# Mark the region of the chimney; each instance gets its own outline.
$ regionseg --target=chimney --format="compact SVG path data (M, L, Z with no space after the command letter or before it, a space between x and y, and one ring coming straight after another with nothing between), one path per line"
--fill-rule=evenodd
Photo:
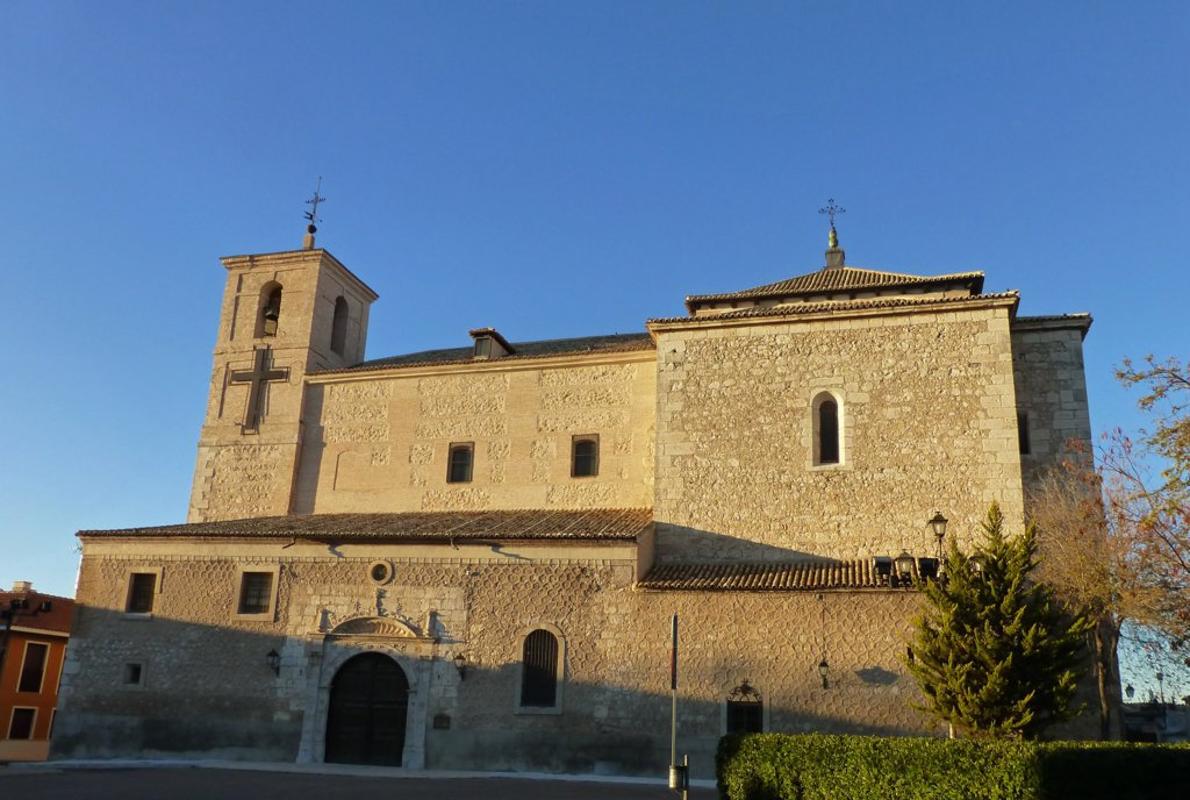
M14 582L12 588L12 592L17 593L27 593L32 591L33 583L30 581L19 580Z

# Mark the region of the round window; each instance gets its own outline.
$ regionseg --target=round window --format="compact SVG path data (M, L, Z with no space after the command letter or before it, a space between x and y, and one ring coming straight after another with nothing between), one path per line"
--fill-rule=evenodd
M370 565L368 573L370 578L374 583L379 585L387 583L391 578L393 574L393 567L388 561L376 561Z

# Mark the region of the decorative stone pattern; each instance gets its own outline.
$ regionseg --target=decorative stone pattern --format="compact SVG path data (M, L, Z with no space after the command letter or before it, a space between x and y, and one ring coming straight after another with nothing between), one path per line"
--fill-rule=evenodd
M965 543L992 500L1000 502L1009 521L1022 519L1020 464L1017 448L1012 353L1006 308L968 311L669 332L659 336L658 456L655 514L659 524L658 551L662 560L786 560L804 555L849 558L900 552L929 553L933 546L924 521L941 508L952 521L950 530ZM840 398L843 460L838 466L812 467L812 398L824 389Z
M356 553L290 556L278 543L269 555L196 554L180 541L175 554L88 557L79 584L81 605L54 743L58 753L77 757L149 754L191 754L321 760L329 687L336 669L352 654L383 651L401 663L412 686L406 762L439 768L602 770L654 775L667 759L669 614L680 614L680 720L684 752L690 751L697 777L710 777L715 743L723 730L723 702L733 687L746 680L762 692L771 729L930 733L935 729L908 706L916 692L900 661L917 594L897 591L748 593L647 592L634 589L631 563L588 559L409 559L394 555L395 576L390 584L376 588L365 575L373 555ZM519 647L524 633L544 624L558 629L566 641L563 713L550 717L517 714ZM241 623L234 618L237 567L264 564L280 567L276 621ZM160 567L162 580L152 619L130 619L121 613L129 570ZM146 685L131 691L119 682L124 663L136 659L145 663ZM274 676L264 660L269 649L282 654L280 676ZM440 713L452 716L450 731L433 730L431 720ZM829 663L829 688L823 690L816 666L824 657ZM452 659L462 652L468 672L461 681Z
M647 447L635 443L651 441L655 404L656 371L653 351L637 350L622 353L572 356L566 365L511 361L507 367L496 362L438 368L433 374L388 372L368 380L352 374L320 377L307 404L306 436L293 505L296 513L374 512L401 509L453 510L493 508L643 507L651 504L654 462ZM570 456L572 436L582 434L599 434L601 446L598 477L571 478ZM465 486L446 483L449 446L465 442L475 445L471 482ZM406 455L399 459L374 455L381 446Z
M284 502L294 449L283 445L230 445L221 447L205 448L200 452L198 469L201 475L196 477L193 508L202 515L202 520L240 518L285 513L286 509L279 503Z
M393 386L391 382L382 381L371 383L354 383L329 387L329 402L324 406L323 421L324 435L328 441L372 443L387 443L390 439L388 419Z

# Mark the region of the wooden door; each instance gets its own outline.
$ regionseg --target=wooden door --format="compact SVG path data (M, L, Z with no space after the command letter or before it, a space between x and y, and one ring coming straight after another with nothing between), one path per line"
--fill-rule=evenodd
M407 704L409 685L403 670L392 658L376 653L369 653L353 657L340 668L331 684L326 736L325 762L401 766L405 736Z

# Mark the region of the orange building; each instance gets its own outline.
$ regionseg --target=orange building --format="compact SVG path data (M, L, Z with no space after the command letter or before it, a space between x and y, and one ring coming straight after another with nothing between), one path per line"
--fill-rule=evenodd
M10 592L0 592L0 762L43 760L47 757L54 719L58 688L74 611L74 600L35 592L29 582L17 581Z

